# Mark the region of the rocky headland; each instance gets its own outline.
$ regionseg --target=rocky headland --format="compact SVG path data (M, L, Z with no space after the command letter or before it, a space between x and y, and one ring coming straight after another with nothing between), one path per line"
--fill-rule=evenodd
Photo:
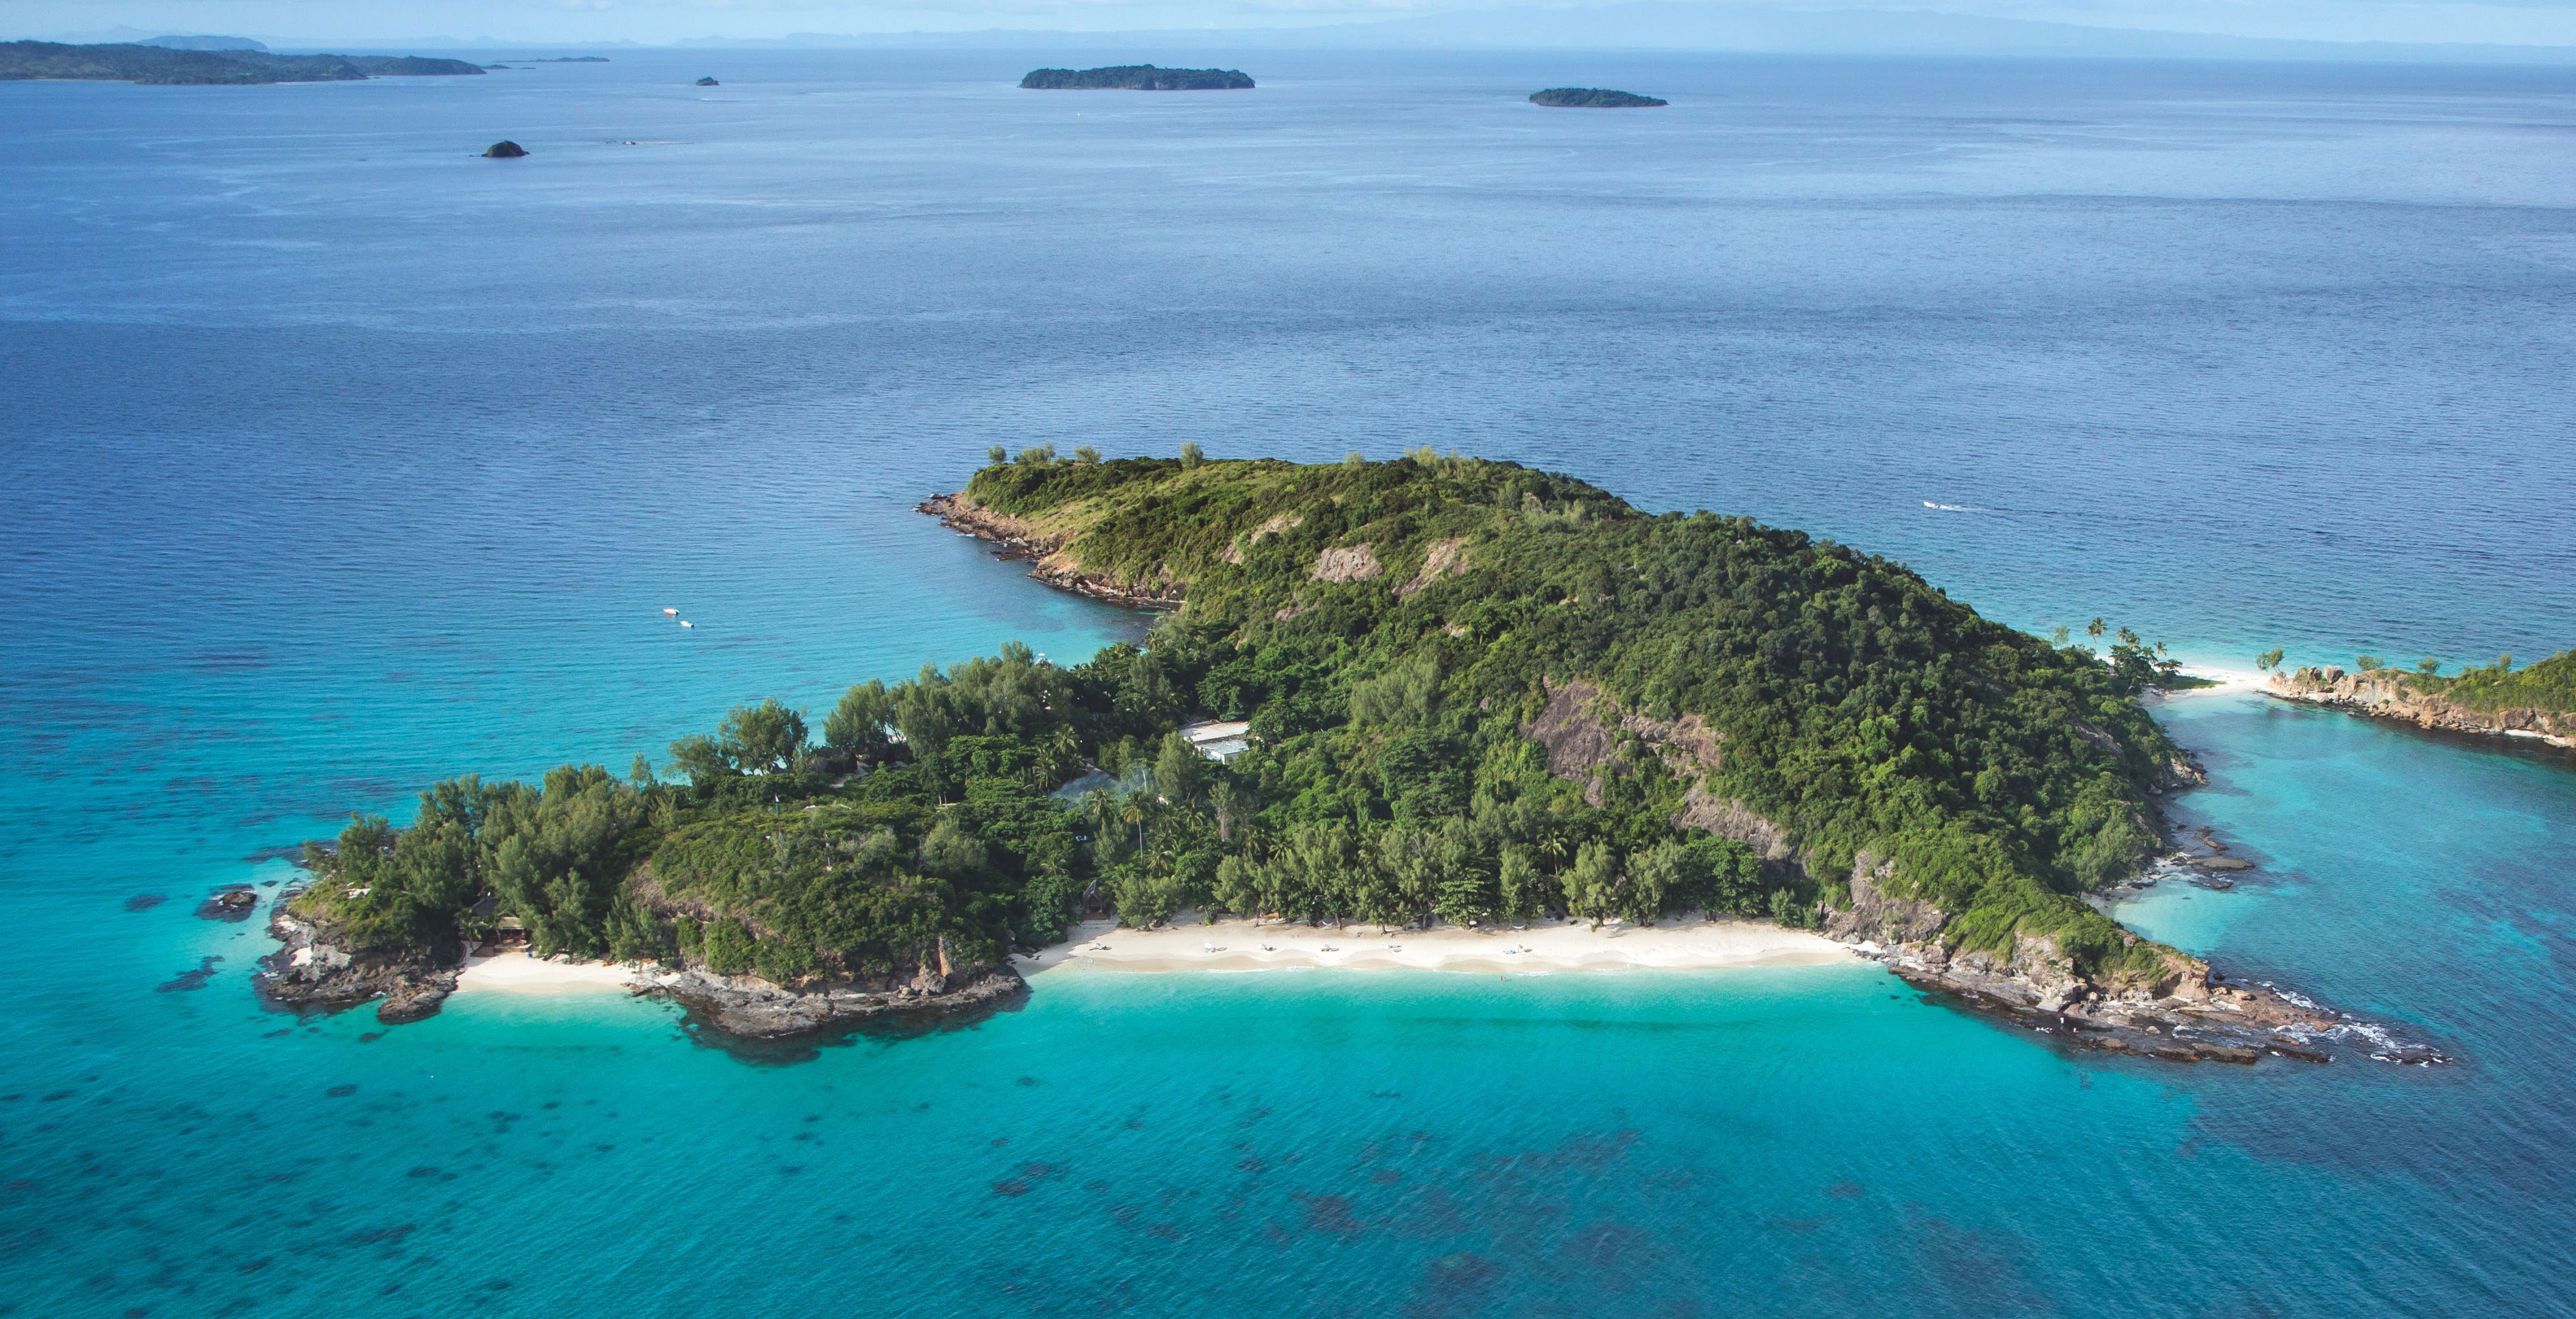
M934 494L915 507L916 511L937 517L945 527L996 545L998 557L1032 562L1031 576L1051 586L1108 603L1145 610L1166 611L1180 608L1187 583L1182 581L1132 582L1086 570L1064 549L1069 538L1026 520L1014 518L984 507L964 493Z
M687 1010L692 1024L741 1041L770 1041L842 1031L892 1017L917 1017L1000 1008L1026 994L1026 984L1009 965L961 963L942 942L929 947L915 973L836 982L818 977L783 985L753 974L721 974L701 964L634 963L627 972L632 993L669 1000ZM273 1008L300 1013L334 1013L378 1001L376 1020L391 1026L432 1017L460 986L460 977L479 950L468 944L445 950L353 951L343 934L279 901L273 911L268 931L281 946L262 960L253 982L263 1002Z
M282 946L262 959L253 983L263 1002L274 1008L301 1013L335 1013L381 998L375 1017L384 1024L404 1024L434 1015L447 996L455 991L464 949L419 950L399 954L350 950L337 930L295 914L285 896L272 907L269 932Z
M2493 684L2467 684L2466 678L2434 679L2394 668L2348 673L2339 666L2316 666L2276 672L2264 690L2276 698L2408 723L2426 730L2482 736L2526 739L2576 751L2576 713L2537 693L2504 692L2502 700L2463 700L2470 693L2482 693ZM2561 655L2525 671L2525 675L2564 665L2569 657Z

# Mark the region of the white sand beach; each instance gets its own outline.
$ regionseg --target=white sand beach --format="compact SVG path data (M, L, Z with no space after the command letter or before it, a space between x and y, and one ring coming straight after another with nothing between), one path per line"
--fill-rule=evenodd
M457 993L497 992L546 994L626 992L643 973L621 964L538 959L516 948L470 957L458 976Z
M1297 968L1369 970L1412 969L1507 975L1638 969L1707 969L1844 963L1856 956L1851 949L1817 935L1762 923L1727 920L1670 922L1652 927L1606 926L1596 931L1587 924L1538 921L1523 929L1403 931L1382 932L1374 925L1328 927L1229 920L1201 925L1183 915L1185 922L1149 931L1119 928L1111 921L1084 922L1068 941L1013 962L1031 976L1064 967L1109 971L1256 971Z

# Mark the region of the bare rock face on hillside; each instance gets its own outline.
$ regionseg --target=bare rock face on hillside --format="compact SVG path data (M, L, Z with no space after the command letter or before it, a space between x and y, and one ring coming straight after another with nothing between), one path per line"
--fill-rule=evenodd
M1396 588L1394 594L1400 599L1419 593L1444 576L1464 571L1467 566L1464 548L1467 542L1462 538L1451 538L1434 543L1427 552L1424 564L1414 579Z
M1327 549L1321 552L1312 571L1314 577L1325 582L1336 583L1374 579L1383 573L1383 567L1375 555L1371 545L1364 543L1353 546Z

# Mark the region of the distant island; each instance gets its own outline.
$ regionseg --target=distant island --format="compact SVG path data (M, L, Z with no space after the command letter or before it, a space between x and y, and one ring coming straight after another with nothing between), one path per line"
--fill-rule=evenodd
M997 450L961 491L921 506L1069 591L1169 611L1145 647L1120 644L1066 667L1018 645L907 681L853 685L819 727L775 700L733 708L715 732L674 742L667 765L559 767L538 784L455 778L431 786L407 829L370 815L306 852L311 884L275 905L260 992L283 1007L332 1007L382 998L387 1022L434 1012L474 944L634 964L639 988L686 1004L697 1028L763 1038L1005 1003L1023 988L1014 960L1061 944L1078 920L1111 918L1141 931L1195 913L1318 926L1372 925L1504 954L1618 921L1644 927L1696 912L1875 957L1913 983L2065 1044L2179 1060L2323 1059L2354 1024L2295 996L2227 980L2198 958L2127 931L2087 901L2155 866L2176 877L2245 863L2190 855L2165 833L2158 796L2205 781L2139 700L2179 678L2176 664L2125 632L2106 656L1990 622L1896 562L1738 516L1645 512L1575 478L1425 450L1388 462L1208 461L1190 444L1176 461ZM2373 1055L2430 1062L2437 1052L2371 1035Z
M1116 66L1079 70L1044 68L1030 71L1019 85L1022 89L1114 89L1167 91L1249 89L1255 86L1254 80L1237 70L1205 69L1165 69L1150 65Z
M703 76L695 81L694 85L701 87L714 87L720 85L719 81L711 76Z
M0 80L108 80L153 85L259 85L294 82L349 81L381 76L426 76L483 75L482 67L462 60L405 56L279 55L249 48L182 49L150 44L71 45L33 41L0 43Z
M1551 88L1534 93L1527 99L1532 103L1547 107L1602 108L1662 107L1669 104L1666 100L1613 90L1589 88Z

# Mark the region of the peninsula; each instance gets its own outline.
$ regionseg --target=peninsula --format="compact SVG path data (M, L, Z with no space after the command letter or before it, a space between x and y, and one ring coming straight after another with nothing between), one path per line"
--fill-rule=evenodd
M1110 89L1167 91L1253 89L1255 81L1238 70L1204 69L1164 69L1148 64L1132 66L1113 66L1082 70L1044 68L1029 72L1018 86L1024 89Z
M2407 722L2426 729L2485 736L2526 738L2564 749L2576 749L2576 651L2565 651L2517 671L2510 656L2501 657L2494 665L2467 669L2446 678L2430 662L2414 671L2374 664L2349 674L2338 666L2305 667L2274 673L2266 690L2279 698Z
M308 854L311 885L277 907L263 993L287 1006L350 1004L385 994L388 1021L433 1011L469 947L524 938L535 952L654 965L641 982L733 1035L780 1034L1005 1001L1022 987L1013 960L1059 944L1084 919L1150 931L1189 911L1222 927L1251 964L1418 965L1478 940L1477 964L1591 965L1567 939L1684 922L1642 965L1731 965L1861 954L1926 987L2072 1044L2179 1059L2319 1058L2356 1035L2349 1020L2266 988L2231 985L2198 959L2127 932L2085 900L2167 852L2154 799L2202 778L2139 703L2175 669L2142 643L2063 648L1986 620L1897 564L1797 532L1709 513L1650 515L1571 477L1424 451L1390 462L1207 461L1190 445L1176 461L1000 452L959 491L922 506L1069 589L1170 610L1150 639L1060 667L1019 645L902 683L852 686L813 736L803 714L772 701L734 708L714 734L675 742L667 769L563 766L537 785L458 778L432 786L408 829L368 816ZM1376 929L1360 962L1320 926ZM2367 1051L2425 1061L2429 1048L2371 1043Z
M157 85L258 85L293 82L351 81L380 76L428 76L483 75L484 68L462 60L405 56L279 55L249 48L191 49L125 44L73 45L36 41L0 42L0 80L105 80Z
M1570 108L1634 108L1661 107L1669 104L1666 100L1613 90L1589 88L1552 88L1533 93L1527 100L1540 106Z

